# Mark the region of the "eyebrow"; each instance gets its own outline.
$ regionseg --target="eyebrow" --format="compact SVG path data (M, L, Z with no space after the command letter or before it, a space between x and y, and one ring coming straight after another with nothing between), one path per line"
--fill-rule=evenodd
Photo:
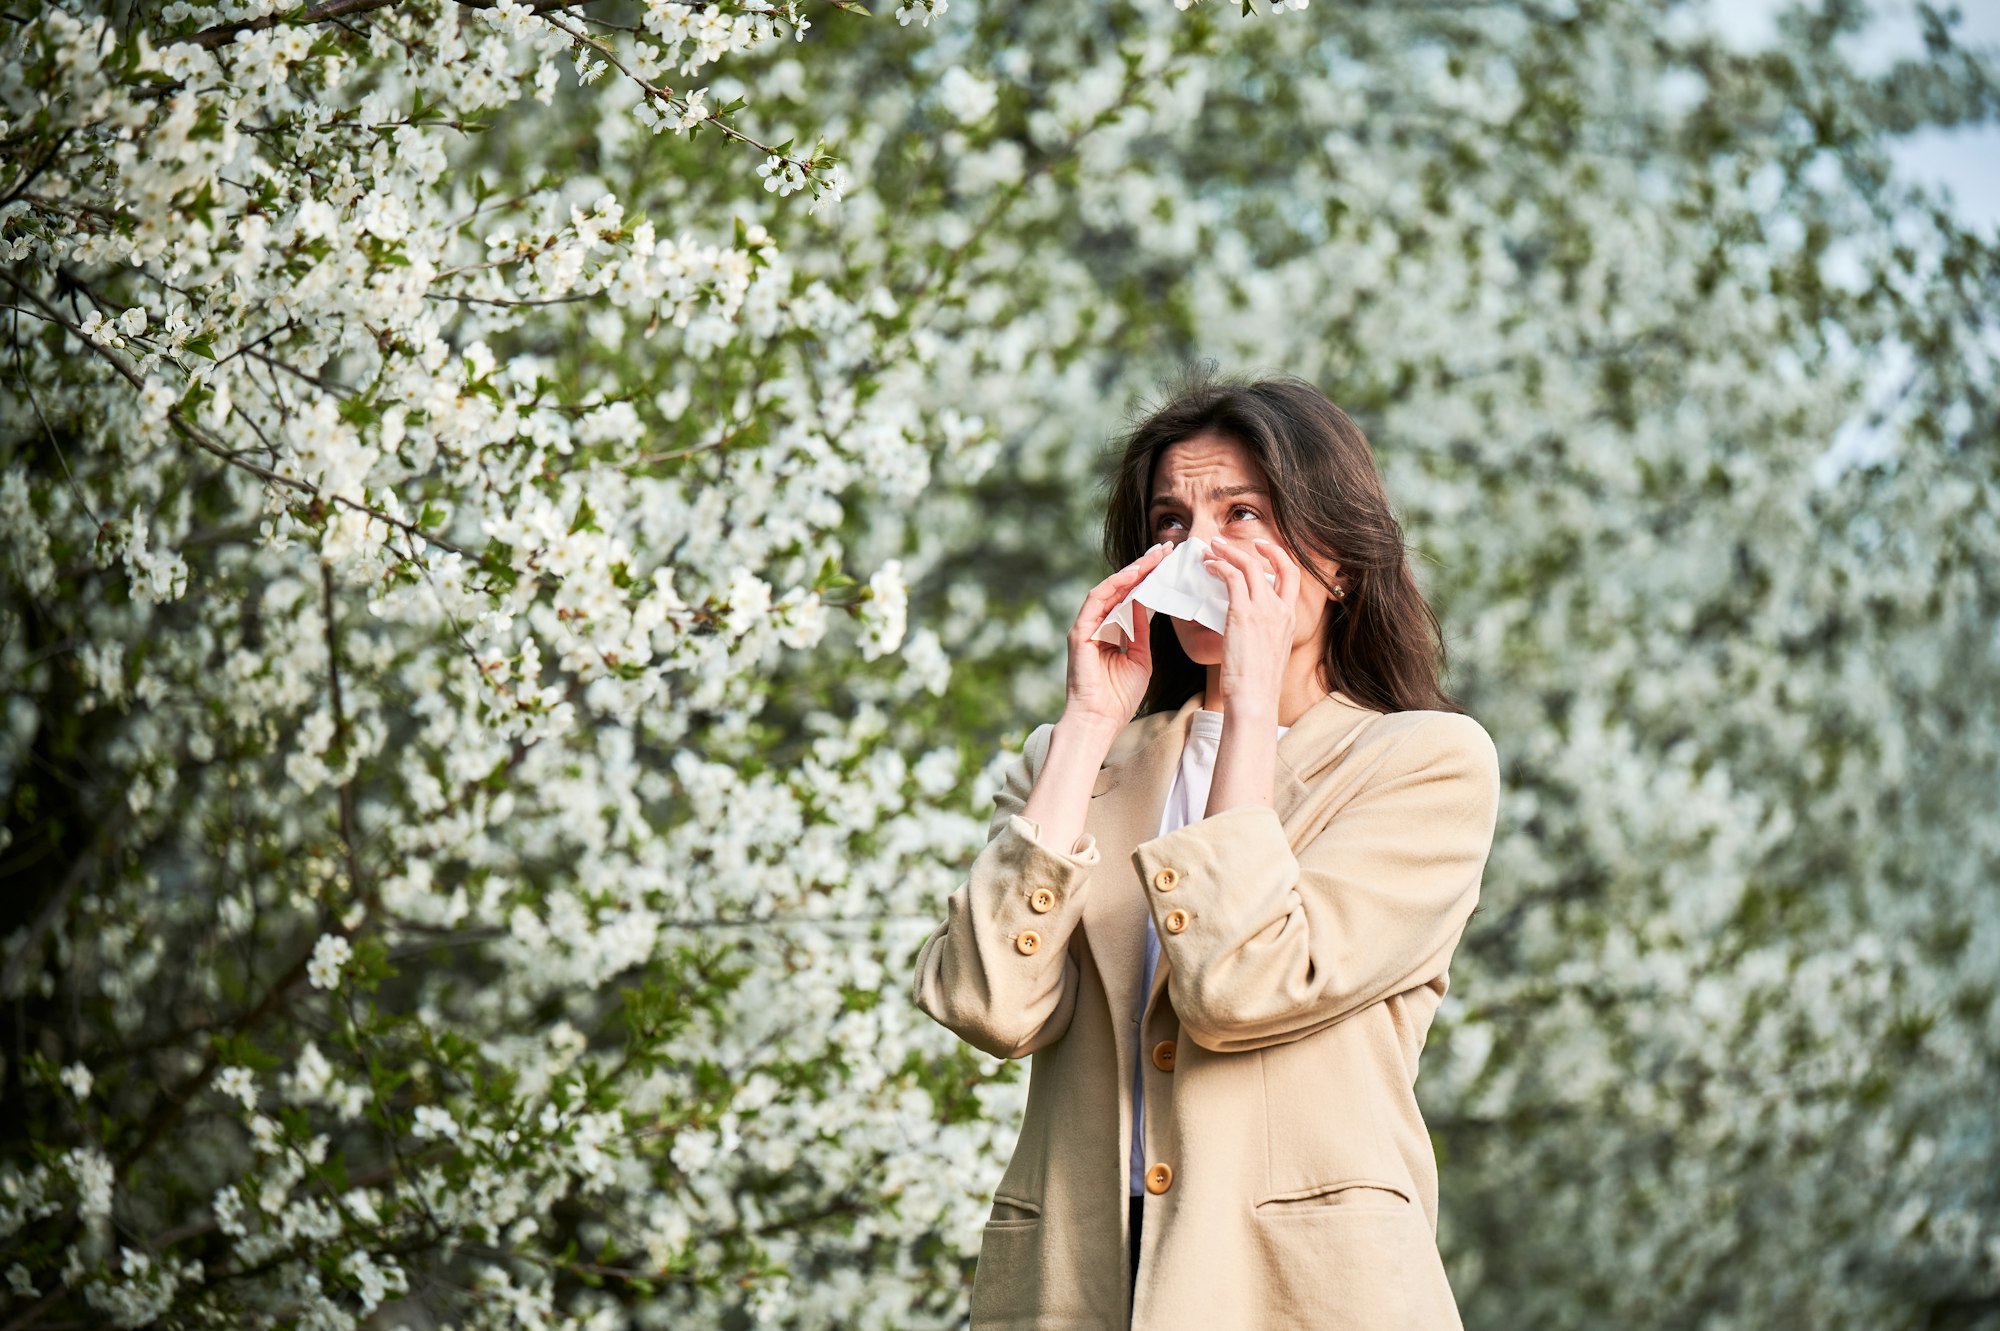
M1269 497L1263 486L1255 484L1246 484L1232 487L1215 486L1210 489L1208 498L1212 501L1249 494ZM1148 511L1178 502L1175 496L1164 491L1153 496Z

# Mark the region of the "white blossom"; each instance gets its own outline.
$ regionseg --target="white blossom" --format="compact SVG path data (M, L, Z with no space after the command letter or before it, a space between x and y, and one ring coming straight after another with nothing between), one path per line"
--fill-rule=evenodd
M308 979L315 988L332 989L339 984L342 969L352 956L352 948L346 937L333 934L324 934L317 940L308 967Z
M459 1126L450 1112L438 1106L422 1105L415 1109L413 1132L419 1139L456 1139L459 1134Z
M213 1080L213 1087L225 1096L238 1099L246 1110L255 1111L258 1095L254 1074L251 1069L238 1065L227 1065L217 1070Z
M868 585L869 598L862 605L865 630L862 649L864 658L872 660L901 645L907 624L908 591L903 579L901 559L892 559L885 562L870 578Z
M110 1217L115 1179L111 1159L95 1147L82 1147L69 1150L64 1158L73 1176L77 1193L77 1212L86 1222L102 1222Z
M991 113L997 103L997 89L993 82L972 74L959 64L947 69L939 82L939 100L953 118L965 124L976 124Z

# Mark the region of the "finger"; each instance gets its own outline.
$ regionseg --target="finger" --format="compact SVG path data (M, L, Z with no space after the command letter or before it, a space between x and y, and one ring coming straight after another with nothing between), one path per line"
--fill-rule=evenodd
M1134 618L1134 636L1127 649L1127 659L1136 666L1149 672L1151 667L1150 625L1151 611L1142 604L1136 604Z
M1270 564L1272 580L1267 586L1281 602L1290 605L1294 597L1297 585L1298 566L1288 553L1276 542L1259 538L1258 550Z
M1172 542L1162 542L1150 548L1130 565L1106 578L1086 596L1068 636L1073 643L1092 641L1109 618L1113 607L1171 551Z
M1246 594L1256 595L1255 584L1264 582L1261 577L1250 576L1260 571L1266 562L1251 553L1251 548L1243 542L1228 540L1218 537L1211 545L1211 552L1228 560L1228 565L1243 577Z
M1231 606L1247 603L1250 592L1242 571L1236 564L1224 558L1209 557L1203 564L1224 581L1227 588Z
M1241 544L1218 535L1209 540L1207 553L1209 557L1229 562L1233 565L1240 563L1241 553Z
M1165 555L1171 547L1171 542L1164 542L1151 548L1130 564L1107 577L1096 586L1086 598L1085 606L1117 599L1145 576Z
M1275 590L1283 600L1290 602L1295 596L1301 571L1299 565L1283 547L1264 538L1258 538L1255 543L1256 548L1270 561L1277 579Z

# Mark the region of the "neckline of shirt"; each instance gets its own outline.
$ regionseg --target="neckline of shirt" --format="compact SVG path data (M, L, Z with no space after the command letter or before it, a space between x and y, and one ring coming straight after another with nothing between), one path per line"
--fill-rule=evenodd
M1219 734L1224 718L1224 712L1198 707L1192 714L1191 723L1194 727L1210 729ZM1290 726L1280 725L1276 728L1281 733L1290 729Z

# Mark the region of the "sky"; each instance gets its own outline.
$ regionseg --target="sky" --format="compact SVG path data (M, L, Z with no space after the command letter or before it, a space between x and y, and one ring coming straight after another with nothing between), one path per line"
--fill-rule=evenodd
M2000 125L1973 130L1906 135L1894 151L1899 168L1909 179L1949 190L1960 217L1969 225L1991 229L2000 226ZM1847 51L1861 69L1883 68L1896 59L1923 53L1912 0L1873 0L1877 15L1873 28L1847 43ZM1713 20L1728 41L1742 49L1754 49L1769 42L1775 35L1775 16L1787 6L1787 0L1709 0ZM2000 46L2000 0L1958 0L1962 20L1956 27L1960 40L1973 45Z

